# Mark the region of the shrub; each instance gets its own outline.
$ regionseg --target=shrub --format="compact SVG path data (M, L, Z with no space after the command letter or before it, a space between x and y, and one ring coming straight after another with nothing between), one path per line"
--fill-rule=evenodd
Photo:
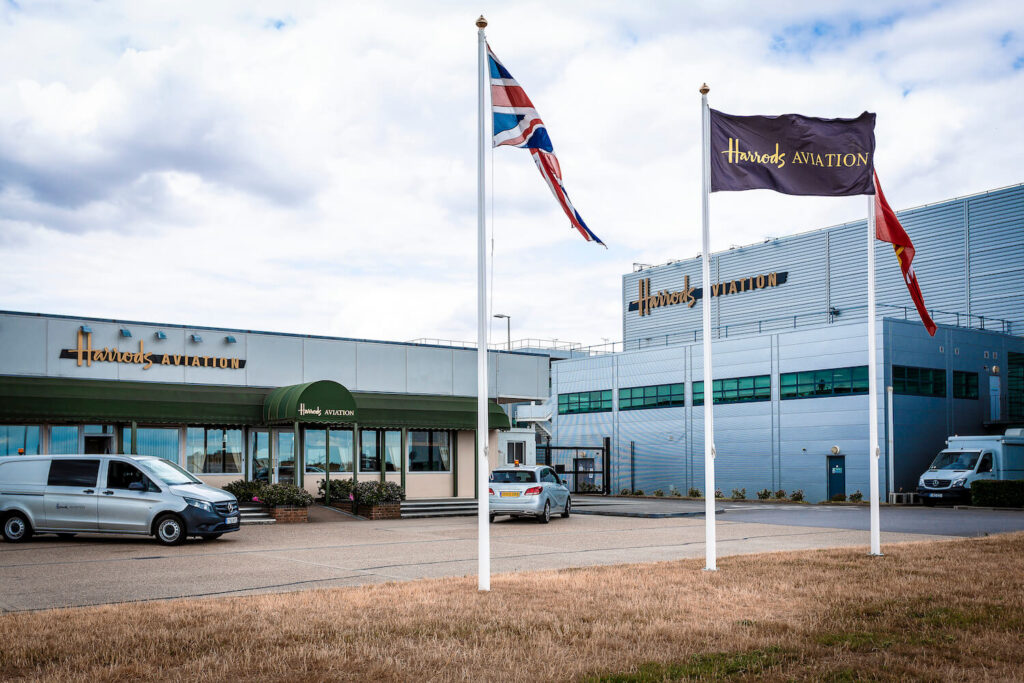
M998 507L1024 507L1024 480L977 480L971 483L972 505Z
M858 490L853 493L849 495L849 501L854 502L861 502L863 499L863 493Z
M759 500L765 500L771 498L771 491L766 488L761 490L757 491L757 496Z
M716 489L714 494L715 498L724 498L724 495L721 489Z
M774 492L774 497L777 499L783 499L786 497L786 493L784 489L780 489Z
M313 504L313 496L303 489L292 484L271 484L264 487L259 495L262 502L272 506L287 506L308 507Z
M746 498L746 488L738 489L733 488L731 494L731 498L734 500L741 500Z
M688 496L694 498L699 498L703 497L703 492L699 489L694 487L690 487L688 491Z
M837 493L832 496L830 500L833 502L845 502L847 498L846 493Z
M798 489L791 492L790 497L791 501L801 501L805 498L802 489Z
M396 483L392 482L368 481L358 483L355 487L355 500L358 505L369 506L400 502L403 498L402 488Z
M350 501L354 499L355 484L352 479L330 479L330 500L333 502ZM319 498L326 498L326 481L322 479L319 483Z
M244 503L253 501L256 497L262 501L261 491L267 486L263 482L238 480L228 483L222 487L225 491L235 496L238 501Z
M583 481L578 483L577 488L579 493L601 493L601 488L597 485L590 482Z
M664 497L664 491L661 489L656 489L652 494L656 497Z
M680 490L673 487L670 493L671 496L676 497L682 497L682 494Z
M643 490L641 489L637 489L632 492L632 495L637 496L641 496L645 495Z

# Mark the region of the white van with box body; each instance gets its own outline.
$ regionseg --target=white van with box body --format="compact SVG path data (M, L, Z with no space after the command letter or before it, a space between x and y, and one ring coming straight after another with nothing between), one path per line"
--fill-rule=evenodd
M48 456L0 456L0 519L4 539L11 542L26 541L35 533L53 533L67 538L78 533L106 533L152 535L164 545L178 545L191 535L210 540L239 529L238 501L230 493L206 485L176 464L161 458L137 455L80 455Z
M917 493L926 505L933 505L939 501L970 501L970 491L971 483L980 479L1011 480L1024 479L1024 429L1007 429L1005 435L981 436L952 436L947 439L947 447L938 454L927 471L920 476Z

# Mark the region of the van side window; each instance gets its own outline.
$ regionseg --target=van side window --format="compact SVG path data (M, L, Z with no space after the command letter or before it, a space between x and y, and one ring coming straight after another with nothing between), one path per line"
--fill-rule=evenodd
M143 484L145 490L152 492L160 491L155 486L139 469L128 463L113 460L108 462L107 479L107 488L128 490L130 484L137 482Z
M993 468L993 459L991 453L985 453L982 457L980 462L978 466L977 473L983 473L992 472Z
M51 461L47 484L53 486L96 487L98 472L100 461L91 459L55 459Z

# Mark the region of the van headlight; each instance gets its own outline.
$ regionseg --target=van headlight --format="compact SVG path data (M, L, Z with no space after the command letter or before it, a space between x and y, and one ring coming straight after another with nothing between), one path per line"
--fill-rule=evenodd
M185 497L184 499L187 504L201 509L211 513L215 513L215 509L212 503L203 500Z
M966 478L962 478L954 480L951 486L953 488L962 488L966 482Z

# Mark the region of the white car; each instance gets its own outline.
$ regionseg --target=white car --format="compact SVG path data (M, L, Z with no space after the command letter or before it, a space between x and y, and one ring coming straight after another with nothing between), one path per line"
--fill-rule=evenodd
M490 522L494 523L496 515L525 516L532 516L541 524L549 523L552 513L560 513L563 518L569 518L571 511L571 498L570 493L564 482L550 466L508 466L495 469L491 473L489 481L489 514Z

